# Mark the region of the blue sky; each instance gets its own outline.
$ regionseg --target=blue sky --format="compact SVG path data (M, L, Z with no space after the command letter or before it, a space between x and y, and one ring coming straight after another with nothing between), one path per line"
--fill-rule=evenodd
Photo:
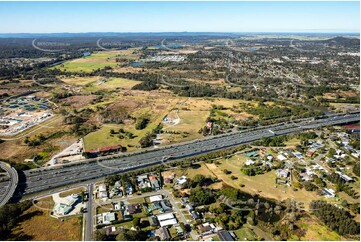
M46 33L69 32L177 32L187 31L192 32L198 31L203 32L355 32L359 33L360 25L360 9L359 2L0 2L0 33Z

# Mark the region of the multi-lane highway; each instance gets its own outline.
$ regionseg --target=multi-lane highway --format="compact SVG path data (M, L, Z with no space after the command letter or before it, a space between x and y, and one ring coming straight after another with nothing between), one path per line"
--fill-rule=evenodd
M297 123L283 123L279 125L267 126L247 131L230 133L225 135L202 139L191 142L174 145L148 151L120 157L109 160L95 161L87 163L80 163L76 165L67 165L55 167L37 169L24 172L26 180L20 185L25 185L24 194L28 194L42 191L79 182L83 182L112 174L119 173L161 163L164 157L170 157L174 160L192 156L255 141L264 137L270 137L276 135L282 135L297 131L325 126L356 122L360 120L359 114L348 114L311 121L304 121Z
M7 173L9 176L9 180L1 183L0 186L0 206L2 206L6 204L10 199L15 191L18 184L18 175L15 169L8 164L0 161L0 168L7 172Z

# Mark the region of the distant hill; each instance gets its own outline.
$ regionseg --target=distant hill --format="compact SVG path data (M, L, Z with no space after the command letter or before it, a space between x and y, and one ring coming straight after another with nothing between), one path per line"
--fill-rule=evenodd
M329 45L343 46L348 47L359 47L360 45L360 39L356 38L350 38L342 37L338 36L340 37L335 37L330 39L324 40L322 42Z

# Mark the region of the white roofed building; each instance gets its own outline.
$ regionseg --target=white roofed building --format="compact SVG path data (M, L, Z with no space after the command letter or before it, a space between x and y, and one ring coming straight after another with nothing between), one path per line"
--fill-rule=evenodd
M177 218L172 218L174 219L170 219L162 221L159 222L160 226L162 227L170 225L174 225L178 223L176 219Z
M105 212L107 213L103 213L102 216L103 220L103 224L112 224L110 223L116 220L115 215L115 213L109 212Z
M162 214L156 215L158 220L161 227L171 225L177 224L178 223L176 218L175 217L173 213L164 213L166 214Z
M150 202L154 202L161 201L163 200L162 195L157 195L153 196L150 196L149 198Z
M158 220L161 221L174 218L175 217L173 213L166 213L162 214L156 215Z
M176 180L176 183L181 186L182 185L187 181L187 180L186 176L182 176Z
M283 161L287 160L287 158L281 154L280 153L277 157L278 160Z

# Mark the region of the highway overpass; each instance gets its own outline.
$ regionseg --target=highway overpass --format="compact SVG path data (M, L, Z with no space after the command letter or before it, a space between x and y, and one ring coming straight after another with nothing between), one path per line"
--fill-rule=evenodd
M0 161L0 168L5 171L8 175L9 176L9 180L1 183L0 186L0 206L2 206L6 204L10 199L13 195L17 187L18 183L18 174L16 170L8 164Z

